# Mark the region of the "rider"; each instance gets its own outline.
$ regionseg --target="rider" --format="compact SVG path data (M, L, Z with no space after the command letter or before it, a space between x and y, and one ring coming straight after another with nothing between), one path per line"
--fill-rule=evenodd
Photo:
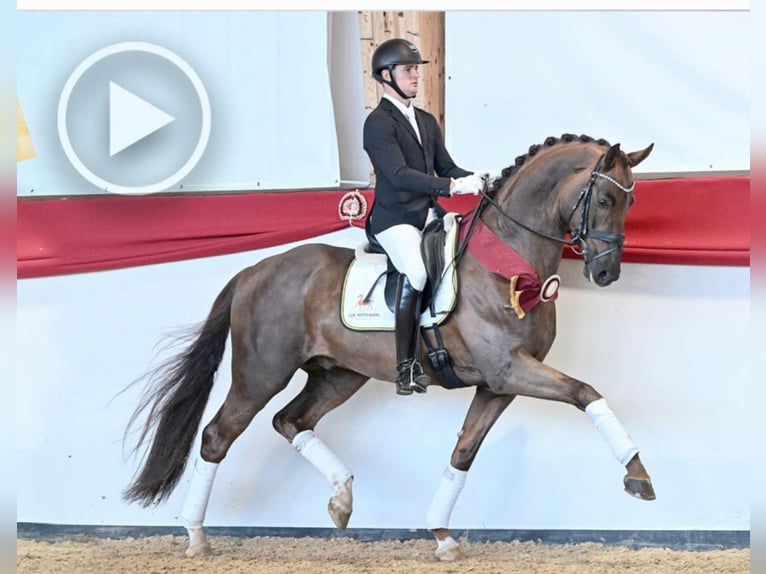
M416 46L405 39L394 38L382 43L373 53L371 70L374 78L383 85L384 94L378 106L368 116L364 125L363 142L376 176L375 199L366 223L367 234L379 243L398 272L395 313L397 393L404 395L425 391L430 379L423 371L418 359L419 320L421 295L426 283L427 275L420 248L423 229L428 221L445 213L436 198L462 194L478 194L483 186L482 178L457 166L446 149L442 133L434 116L411 103L418 93L421 64L426 64Z

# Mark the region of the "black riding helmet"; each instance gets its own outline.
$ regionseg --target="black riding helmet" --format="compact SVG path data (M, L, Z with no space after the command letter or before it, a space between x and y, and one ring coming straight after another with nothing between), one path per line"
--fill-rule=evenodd
M400 89L393 79L393 66L400 64L425 64L429 62L423 59L417 47L412 43L406 40L398 38L394 38L383 42L374 52L372 58L372 75L378 82L385 83L391 86L404 98L409 98ZM385 81L380 72L384 69L388 69L392 77L392 81Z

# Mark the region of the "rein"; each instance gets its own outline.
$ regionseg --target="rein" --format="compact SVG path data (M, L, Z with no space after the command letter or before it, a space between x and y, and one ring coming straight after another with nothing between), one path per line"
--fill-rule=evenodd
M463 240L458 247L456 254L453 260L455 267L459 263L466 249L470 239L473 234L476 224L487 204L494 204L494 200L490 196L487 190L489 184L489 180L485 179L483 188L480 193L482 197L473 212L471 221L463 239Z
M615 233L590 229L589 222L590 205L593 186L597 178L605 179L626 193L632 192L635 186L635 182L629 187L624 186L611 177L599 171L604 155L602 155L597 162L588 181L581 191L573 207L567 220L567 226L580 205L583 204L580 227L570 231L570 239L563 238L545 233L529 226L507 213L490 195L485 189L481 191L482 201L486 201L491 205L504 217L516 225L537 236L571 247L576 254L583 255L587 263L607 255L622 248L624 240L624 233ZM587 258L587 247L584 241L589 238L616 245L599 253L591 258Z
M478 220L481 214L485 208L488 202L492 203L494 201L490 198L488 190L489 181L485 178L483 188L481 192L482 196L477 206L474 208L472 218L464 237L458 246L455 254L450 263L456 270L466 250ZM436 275L432 280L432 291L436 294L444 275ZM433 297L430 304L430 308L432 315L435 313Z

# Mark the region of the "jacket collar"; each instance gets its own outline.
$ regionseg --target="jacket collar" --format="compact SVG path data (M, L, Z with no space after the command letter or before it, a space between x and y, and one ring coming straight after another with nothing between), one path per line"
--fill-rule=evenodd
M405 127L405 128L417 143L422 147L412 126L407 118L397 104L387 97L382 97L379 105L383 109L390 113L393 118ZM413 106L413 113L418 109ZM423 132L421 128L421 137L423 137ZM417 122L417 112L415 116ZM419 128L421 124L418 121Z

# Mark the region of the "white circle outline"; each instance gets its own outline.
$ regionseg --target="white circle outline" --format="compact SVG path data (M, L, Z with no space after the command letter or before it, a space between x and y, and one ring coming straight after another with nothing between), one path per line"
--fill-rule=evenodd
M60 140L66 156L75 169L87 180L94 185L108 192L125 195L140 195L153 193L165 190L179 181L193 169L202 157L208 142L211 128L211 110L209 98L201 79L189 64L174 52L160 46L144 42L133 41L114 44L97 51L86 58L78 65L66 81L59 100L57 116L57 127ZM202 114L202 122L199 141L186 163L172 175L156 183L142 186L124 186L115 184L96 175L82 162L72 146L66 127L66 113L71 95L75 85L89 68L101 60L114 54L133 51L145 52L164 58L179 68L190 81L196 92L200 102Z
M540 300L543 302L548 302L552 300L556 295L560 287L561 279L559 275L555 274L547 278L541 287L540 292ZM550 288L550 286L555 284L555 288L552 293L548 296L547 292Z

